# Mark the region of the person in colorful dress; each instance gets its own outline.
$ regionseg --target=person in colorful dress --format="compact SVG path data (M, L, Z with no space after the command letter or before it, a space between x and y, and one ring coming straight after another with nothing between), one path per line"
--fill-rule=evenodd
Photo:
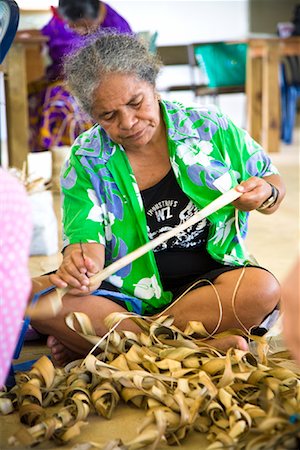
M0 257L0 284L1 288L0 303L0 391L4 385L9 370L21 328L25 309L30 295L31 283L28 265L28 261L31 239L32 230L31 213L31 206L24 187L18 179L0 167L0 224L1 234Z
M69 88L82 106L97 124L76 139L61 177L63 209L64 246L62 263L56 273L44 277L44 286L53 284L61 289L68 286L72 289L63 297L63 307L56 318L44 320L34 319L33 325L38 331L49 335L48 344L55 359L60 363L66 359L66 350L83 355L90 345L65 326L65 316L72 311L81 311L89 316L97 333L100 337L107 331L103 319L111 312L128 310L140 314L151 316L165 310L174 317L174 325L183 330L190 320L202 322L208 332L240 328L263 327L265 320L277 306L280 298L280 285L272 274L252 261L244 246L249 211L256 210L268 215L276 211L285 194L285 189L279 173L259 144L215 107L192 106L188 107L161 99L156 90L156 79L161 67L160 61L133 36L110 33L98 37L69 58L65 66ZM237 200L136 260L108 278L99 285L94 285L91 276L155 237L185 221L227 190L234 187L242 194ZM247 344L242 336L231 336L211 343L224 349L233 346L246 350ZM122 328L137 331L138 327L130 321L123 321ZM237 291L234 309L232 305L233 293L243 270L244 274ZM222 311L219 326L220 306L216 298L215 289L219 292Z
M38 151L47 150L57 146L71 145L79 134L93 125L93 120L80 109L76 101L63 82L63 60L66 55L84 42L84 36L96 34L99 30L112 29L120 33L131 33L131 27L123 17L107 4L98 0L60 0L57 8L52 7L53 18L42 28L41 33L48 38L47 46L51 64L47 67L46 78L30 84L29 91L30 151Z

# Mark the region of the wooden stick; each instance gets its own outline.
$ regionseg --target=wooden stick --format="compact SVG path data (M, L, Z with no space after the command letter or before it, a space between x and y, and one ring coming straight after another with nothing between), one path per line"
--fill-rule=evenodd
M237 191L233 188L220 196L194 215L181 224L170 230L162 234L130 253L121 258L91 277L91 281L99 284L108 277L148 252L176 235L222 208L235 200L241 196L241 193Z
M121 258L90 278L93 283L100 285L102 281L140 257L164 242L193 225L214 213L225 206L231 203L242 195L242 194L233 188L220 196L186 221L172 229L162 234L130 253ZM62 305L62 298L71 288L67 287L62 289L58 288L54 291L46 296L45 301L41 301L40 305L35 306L27 308L26 314L32 317L45 318L53 317L60 309Z

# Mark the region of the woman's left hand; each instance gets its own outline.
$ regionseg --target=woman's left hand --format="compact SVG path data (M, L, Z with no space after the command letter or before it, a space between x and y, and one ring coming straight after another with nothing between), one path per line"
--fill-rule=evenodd
M257 177L252 177L247 180L237 185L235 189L239 192L244 193L238 199L233 202L233 205L238 209L242 211L248 211L255 210L261 206L272 194L272 190L270 185L266 179ZM272 182L271 177L270 178L270 182Z

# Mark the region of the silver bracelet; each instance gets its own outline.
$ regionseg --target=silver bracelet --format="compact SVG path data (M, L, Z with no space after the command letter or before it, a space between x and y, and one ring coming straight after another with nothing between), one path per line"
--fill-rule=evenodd
M269 197L263 202L259 208L257 208L257 211L262 211L266 209L271 208L276 204L279 194L279 190L272 184L268 182L272 190L270 197Z

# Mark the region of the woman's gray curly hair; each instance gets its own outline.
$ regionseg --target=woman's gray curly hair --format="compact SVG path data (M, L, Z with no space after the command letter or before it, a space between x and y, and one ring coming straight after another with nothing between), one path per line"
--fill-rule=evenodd
M65 78L70 90L77 99L85 111L92 116L93 106L93 94L100 84L104 76L110 73L119 73L133 75L155 87L156 79L162 65L160 59L155 55L149 52L148 48L134 35L130 34L118 34L113 32L109 33L105 32L99 34L95 39L88 40L86 44L70 55L66 59L64 65Z

